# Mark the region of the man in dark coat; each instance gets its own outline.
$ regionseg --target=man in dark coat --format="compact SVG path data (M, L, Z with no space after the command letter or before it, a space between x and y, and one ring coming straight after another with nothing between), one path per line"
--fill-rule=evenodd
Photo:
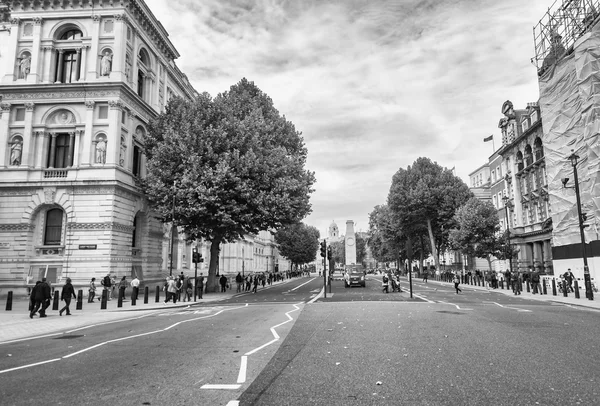
M226 292L227 279L224 274L223 274L219 280L221 287L221 292Z
M46 278L42 278L41 288L42 290L44 299L42 305L40 312L40 317L47 317L45 311L46 313L46 309L50 306L52 297L50 285Z
M204 277L201 273L197 280L197 290L199 299L202 299L203 297L204 283Z
M43 296L41 296L40 289L39 290L41 282L41 281L37 280L36 284L32 289L30 295L31 308L30 309L30 318L33 318L33 316L37 311L41 305L43 300Z
M62 290L61 295L61 301L65 301L65 305L59 312L60 317L65 310L67 315L71 315L69 307L70 306L71 298L72 297L76 299L76 297L73 285L71 283L71 279L66 277L66 282Z

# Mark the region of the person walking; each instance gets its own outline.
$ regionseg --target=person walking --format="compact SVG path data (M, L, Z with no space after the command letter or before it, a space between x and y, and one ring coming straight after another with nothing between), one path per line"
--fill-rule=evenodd
M61 301L65 301L65 306L59 311L59 315L62 316L62 313L66 311L66 315L71 315L69 307L70 306L71 298L72 297L76 299L74 288L72 285L70 278L66 278L66 282L61 292Z
M132 301L138 299L139 292L139 288L140 282L137 276L138 275L136 275L130 284L132 288L131 299Z
M389 284L389 279L387 275L388 274L384 274L382 278L382 292L386 293L390 293L388 292Z
M177 288L176 283L173 277L169 277L167 288L166 286L167 297L164 303L166 304L170 300L172 300L174 305L176 303L177 299Z
M38 280L35 285L30 294L30 301L32 302L32 306L30 310L30 318L34 318L33 317L40 307L41 306L44 299L43 296L43 292L41 286L42 282Z
M266 277L263 273L261 276L261 283L263 288L265 287L266 283Z
M511 275L511 279L513 291L514 295L520 295L521 293L521 288L519 278L519 273L518 271L514 271Z
M538 294L536 293L542 294L542 292L540 289L540 276L538 271L534 270L531 275L532 291L533 294Z
M428 270L424 270L423 275L423 280L421 280L425 283L428 283Z
M225 275L222 275L219 280L219 282L221 286L221 292L226 292L227 279Z
M202 273L201 273L197 281L197 290L199 299L202 299L203 297L204 283L204 278Z
M573 279L574 281L575 277L570 268L565 272L564 277L564 278L566 282L566 289L571 292L574 292L573 283Z
M47 280L46 278L42 278L41 288L43 292L44 299L40 312L40 317L47 317L45 311L46 313L46 309L50 306L52 297L51 288L50 284Z
M252 277L251 275L247 275L245 279L245 291L250 291L251 287Z
M96 293L96 289L95 282L96 278L95 277L91 278L91 279L88 291L88 303L92 303L94 299ZM100 302L100 297L98 299Z
M243 280L243 277L240 275L242 274L238 272L238 273L235 280L236 280L236 293L241 293L241 288Z
M188 303L189 302L191 301L191 295L193 291L192 283L190 278L188 278L188 279L184 281L184 289L183 291L184 297L183 301L185 302L187 298Z
M111 289L112 281L109 272L101 281L101 285L103 286L103 290L107 292L106 293L107 300L111 300L112 298L112 287Z
M252 291L253 293L257 293L257 288L259 284L259 280L258 275L254 275L253 283L253 287Z
M463 291L459 288L460 280L459 276L456 274L455 273L453 280L454 285L457 295L460 291L461 292Z
M119 289L119 296L121 299L122 301L123 299L124 301L126 288L128 284L126 278L126 276L123 276L118 285Z

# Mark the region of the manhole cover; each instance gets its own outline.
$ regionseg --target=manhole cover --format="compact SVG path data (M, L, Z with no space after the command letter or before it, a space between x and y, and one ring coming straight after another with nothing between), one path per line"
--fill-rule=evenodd
M54 339L72 339L77 338L84 337L84 335L64 335L62 336L57 337Z

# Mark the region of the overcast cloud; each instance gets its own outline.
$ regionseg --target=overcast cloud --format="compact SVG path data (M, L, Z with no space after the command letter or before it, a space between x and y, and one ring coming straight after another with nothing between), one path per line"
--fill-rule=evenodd
M309 154L307 168L316 172L317 183L311 199L313 212L304 222L317 227L323 236L333 219L344 233L346 220L355 220L357 230L368 230L368 214L376 205L385 203L393 174L425 155L446 168L456 167L456 173L468 184L468 174L484 164L492 153L492 143L483 143L484 137L494 133L496 149L501 143L497 126L502 103L510 99L518 109L539 98L536 71L530 60L534 53L532 29L553 2L549 0L422 0L145 0L169 33L170 39L182 56L176 62L197 90L215 95L224 91L244 77L254 82L273 99L276 108L302 132Z

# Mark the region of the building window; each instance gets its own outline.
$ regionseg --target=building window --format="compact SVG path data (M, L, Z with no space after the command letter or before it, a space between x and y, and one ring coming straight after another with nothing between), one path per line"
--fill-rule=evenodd
M72 157L69 156L70 140L70 134L58 134L51 139L51 143L50 147L48 151L48 167L53 168L66 168L72 165Z
M528 214L529 208L526 204L522 206L522 219L523 225L527 225L528 223Z
M60 36L60 40L80 40L82 36L82 34L80 30L75 29L71 29L63 33L61 37Z
M134 176L140 176L141 172L141 152L142 154L140 147L136 145L134 145L133 150L133 155L132 160L133 164L132 167L132 171Z
M139 69L138 73L137 94L143 99L144 97L144 93L145 77L144 73L140 70Z
M46 218L44 234L44 245L61 245L62 228L63 216L63 211L60 209L52 209L46 212Z
M531 122L534 123L538 120L538 113L537 111L533 111L531 114Z
M57 55L55 69L53 76L54 82L71 83L79 80L80 70L81 44L82 32L77 29L73 28L64 32L59 38L60 41L66 41L64 44L58 43L59 47L56 51ZM73 42L71 45L67 41Z
M138 217L137 215L134 217L133 226L132 243L131 247L134 248L137 246L137 235L138 221Z
M25 108L16 108L15 111L15 116L14 121L16 122L20 122L24 121L25 117Z
M494 194L493 199L493 204L495 208L498 208L498 203L497 198Z
M100 105L98 105L98 119L108 119L108 105L102 104Z
M63 64L62 72L62 76L58 79L63 83L70 83L74 82L78 80L77 59L77 53L74 51L66 51L63 54L62 66Z

